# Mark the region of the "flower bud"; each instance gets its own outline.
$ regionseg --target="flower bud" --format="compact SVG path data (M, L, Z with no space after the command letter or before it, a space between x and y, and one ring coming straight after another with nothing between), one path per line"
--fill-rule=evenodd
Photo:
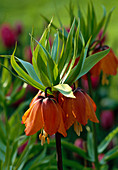
M114 112L110 110L106 110L102 111L100 118L101 122L101 124L102 128L103 126L103 129L107 130L113 127L114 123Z

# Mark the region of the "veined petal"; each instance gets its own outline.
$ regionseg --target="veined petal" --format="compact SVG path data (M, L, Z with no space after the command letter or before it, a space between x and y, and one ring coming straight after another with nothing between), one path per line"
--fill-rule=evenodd
M64 125L65 123L65 128L68 129L70 128L75 121L75 116L74 118L73 111L74 111L73 108L74 110L73 105L73 99L65 97L64 98L64 102L63 100L62 108L66 115L65 116Z
M37 100L32 106L30 110L29 116L26 120L25 123L26 129L25 127L25 132L27 136L35 134L37 132L42 128L43 128L43 122L41 110L42 101L41 100Z
M82 91L80 90L78 90L74 92L74 94L76 98L74 100L73 98L73 103L74 113L76 116L76 120L81 124L86 125L88 120L87 115L87 109L86 100L84 95Z
M86 112L87 110L88 119L93 122L98 123L99 123L99 121L96 116L93 105L91 101L89 95L88 97L87 93L84 92L86 101L86 110L87 108Z
M60 123L58 131L60 133L65 137L67 136L67 135L64 123L65 114L63 110L59 104L57 102L57 107L59 111L60 115Z
M41 108L43 114L44 126L44 130L45 130L47 134L51 135L55 134L58 130L60 122L60 113L57 107L57 103L54 102L53 99L45 98L43 101Z
M112 49L110 49L110 51L101 61L101 70L105 73L109 75L116 75L117 73L118 64L118 60L115 55Z
M30 107L39 99L38 96L44 96L44 92L43 92L39 90L39 91L36 95L32 100L30 104Z
M85 95L89 98L92 103L92 105L93 107L95 113L97 108L95 102L93 100L88 94L84 92Z
M30 107L24 114L22 117L22 122L25 124L26 119L28 118L30 113L32 109L32 107Z

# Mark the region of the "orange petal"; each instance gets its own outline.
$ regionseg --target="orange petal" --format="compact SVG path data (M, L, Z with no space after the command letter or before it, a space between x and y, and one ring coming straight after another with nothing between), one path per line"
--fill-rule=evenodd
M92 104L94 111L95 113L97 108L95 103L91 97L86 93L84 94L89 98L92 103Z
M91 75L91 76L95 77L100 75L101 71L101 61L98 62L98 63L94 65L90 71Z
M101 61L101 68L103 71L105 73L109 75L116 75L117 73L118 64L118 60L115 55L112 49L110 49L110 51Z
M75 121L75 118L73 114L72 115L73 110L72 103L73 103L73 99L64 97L64 99L63 103L62 108L66 115L64 122L66 130L67 129L69 129Z
M60 122L60 112L58 111L57 104L51 99L47 98L46 97L43 101L41 108L42 109L44 124L44 129L46 132L47 133L50 135L51 135L55 134L58 130Z
M74 94L76 98L74 99L73 100L73 105L74 113L76 116L76 120L81 124L86 125L88 120L87 116L86 101L85 97L83 93L83 92L80 91L82 90L78 90L74 92Z
M28 118L32 108L31 106L24 114L22 117L22 120L23 124L24 124L27 118Z
M57 106L60 114L60 120L61 118L59 127L58 132L61 133L65 138L67 135L64 123L65 114L63 110L59 104L57 102Z
M32 135L34 134L42 128L43 128L43 122L41 110L41 104L42 104L41 100L37 100L31 108L29 115L30 116L26 119L25 124L26 127L25 132L27 136Z
M30 104L30 108L38 99L38 96L44 96L44 92L43 92L39 90L39 92L37 94L32 100Z
M99 123L99 120L98 120L94 111L93 103L91 102L92 98L90 101L90 96L86 95L88 94L84 92L86 101L86 108L88 116L88 119L93 122L98 123Z

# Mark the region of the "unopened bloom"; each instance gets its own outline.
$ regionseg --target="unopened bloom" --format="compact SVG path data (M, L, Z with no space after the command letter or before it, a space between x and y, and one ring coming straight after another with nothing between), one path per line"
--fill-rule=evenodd
M66 131L63 120L64 118L64 113L62 109L55 99L52 97L44 97L42 93L42 96L40 90L39 92L36 96L32 101L30 105L30 107L25 113L22 118L22 120L26 127L25 130L25 132L27 136L32 135L41 130L41 135L39 135L40 140L41 138L42 144L45 142L45 138L54 134L57 132L61 133L65 138L67 136ZM48 141L48 138L47 139Z
M66 115L65 122L64 121L66 129L69 129L74 123L74 129L79 136L80 132L81 130L82 132L82 128L81 124L84 125L86 125L88 121L88 119L93 122L99 123L97 122L99 122L95 114L96 108L96 106L94 102L87 93L85 93L82 89L78 88L73 92L76 98L68 98L60 94L59 98L59 102Z

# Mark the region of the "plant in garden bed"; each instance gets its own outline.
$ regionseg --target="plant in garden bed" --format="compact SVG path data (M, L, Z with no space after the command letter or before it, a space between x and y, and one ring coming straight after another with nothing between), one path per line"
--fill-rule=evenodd
M49 141L49 135L55 134L56 139L57 153L58 169L63 169L62 160L61 148L61 144L66 148L73 152L79 153L86 160L91 162L95 162L96 169L100 169L100 164L98 161L98 152L102 153L117 132L117 130L107 137L107 143L105 146L102 142L97 149L95 126L93 123L93 133L89 131L87 137L87 147L88 153L67 142L63 141L61 143L61 136L62 134L65 138L67 135L66 131L74 124L74 129L79 136L82 129L82 125L86 126L88 119L93 122L97 123L99 122L97 118L95 113L96 109L96 105L90 96L77 86L77 80L89 72L92 67L97 63L105 56L109 53L110 49L109 48L105 50L93 54L89 54L91 46L95 40L95 38L101 27L98 26L96 35L91 37L91 33L86 36L82 33L81 25L79 20L73 19L72 25L68 34L64 29L62 30L58 29L51 49L49 39L50 25L54 26L51 21L48 26L45 30L39 42L31 35L31 45L33 57L32 58L32 64L22 60L14 56L15 50L11 56L0 56L10 58L11 64L16 73L12 72L14 75L26 83L40 90L39 91L38 94L33 98L30 104L29 108L22 117L22 121L25 125L25 133L29 136L34 134L41 130L39 137L41 140L41 144L48 147L55 143ZM106 160L111 159L114 153L114 149L111 154L107 153L104 157L102 163L105 164ZM85 168L81 165L72 161L71 164L75 164L75 168L92 169L90 168ZM68 160L64 160L64 165L68 165ZM38 44L34 50L34 41ZM76 58L80 56L78 61L75 66ZM74 91L70 86L74 84ZM48 146L45 143L45 139L47 139ZM62 39L60 41L59 35ZM89 83L89 88L91 85ZM116 153L114 157L118 154Z

